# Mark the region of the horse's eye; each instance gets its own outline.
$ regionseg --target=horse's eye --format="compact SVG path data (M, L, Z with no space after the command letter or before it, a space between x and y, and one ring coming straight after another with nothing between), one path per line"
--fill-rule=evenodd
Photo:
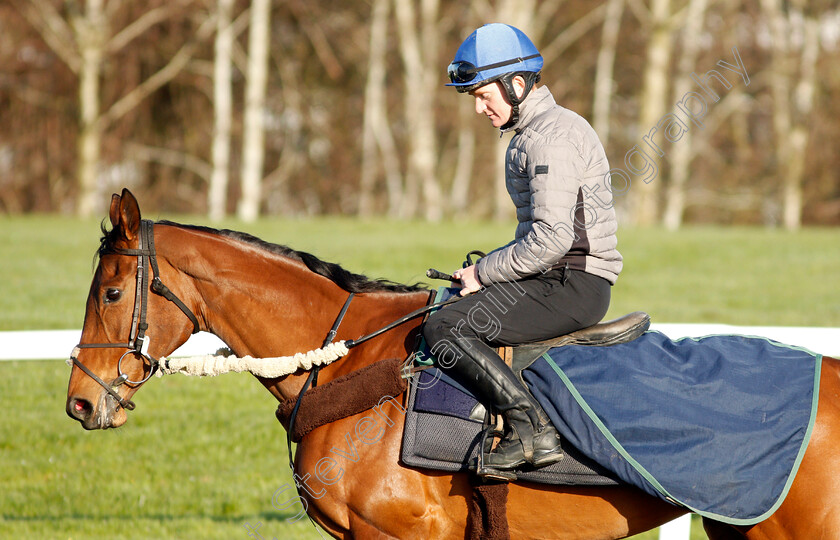
M118 301L121 297L122 292L118 289L111 288L106 290L105 295L105 302L114 302Z

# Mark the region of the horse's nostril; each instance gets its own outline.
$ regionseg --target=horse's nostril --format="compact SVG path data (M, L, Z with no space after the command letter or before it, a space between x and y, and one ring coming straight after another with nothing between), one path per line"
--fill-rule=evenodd
M92 413L92 405L86 400L78 398L72 398L68 404L67 411L70 416L79 420L84 420Z

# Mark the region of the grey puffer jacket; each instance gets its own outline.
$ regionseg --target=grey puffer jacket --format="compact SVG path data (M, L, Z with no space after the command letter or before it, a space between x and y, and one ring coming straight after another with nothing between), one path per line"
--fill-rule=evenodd
M610 169L602 144L588 122L577 114L557 104L547 87L543 86L533 90L520 106L520 118L512 128L516 133L508 146L506 158L506 187L515 205L518 222L514 241L493 251L476 264L481 284L514 281L555 268L567 266L602 277L614 284L622 268L622 258L616 247L617 222L607 176Z

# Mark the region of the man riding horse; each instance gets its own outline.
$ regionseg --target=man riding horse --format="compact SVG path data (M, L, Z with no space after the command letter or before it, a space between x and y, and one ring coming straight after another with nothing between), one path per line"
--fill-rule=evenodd
M616 249L617 219L611 204L604 206L603 195L609 188L609 164L602 144L587 120L556 103L547 86L538 86L543 60L536 47L523 32L506 24L488 24L477 29L462 43L448 69L451 87L474 98L476 113L486 115L494 127L514 134L505 154L506 187L516 207L518 223L514 240L452 275L462 284L461 295L467 297L432 314L422 330L440 368L476 395L479 402L505 418L505 437L479 464L477 474L489 477L506 477L500 473L527 464L540 468L563 458L559 436L543 409L491 346L507 346L544 340L596 324L607 313L611 288L622 268L622 257ZM598 192L598 201L590 200Z

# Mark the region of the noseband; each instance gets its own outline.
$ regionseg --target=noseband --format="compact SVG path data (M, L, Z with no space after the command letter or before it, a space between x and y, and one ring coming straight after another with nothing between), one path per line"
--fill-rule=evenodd
M116 389L122 384L139 385L147 381L155 372L159 365L159 361L148 354L150 339L145 333L148 328L146 320L148 292L150 290L172 302L189 318L193 325L193 335L199 331L199 322L191 310L161 281L154 244L153 222L149 220L141 220L138 249L114 249L111 253L137 257L136 291L134 308L129 339L127 343L92 343L78 344L71 355L70 360L97 383L125 409L132 410L136 407L132 400L127 400L120 396ZM123 348L128 349L119 359L117 369L119 374L110 385L106 383L77 359L79 350L87 348ZM148 375L138 381L130 380L127 374L122 371L121 365L124 358L131 354L136 354L147 360L151 367ZM150 271L153 277L149 285Z

